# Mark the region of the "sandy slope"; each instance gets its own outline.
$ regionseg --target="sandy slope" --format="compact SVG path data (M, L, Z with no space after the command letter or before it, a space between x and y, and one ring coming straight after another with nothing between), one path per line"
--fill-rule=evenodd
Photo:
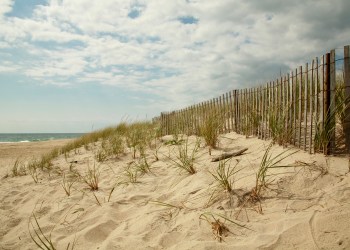
M55 140L36 142L12 143L0 143L0 176L3 176L4 172L7 171L8 166L13 166L13 165L17 158L21 159L23 161L31 160L34 157L40 157L41 155L49 152L56 147L60 147L71 141L73 139L63 139L59 140Z
M52 241L58 249L65 249L68 243L76 242L75 249L350 249L350 179L348 158L326 158L321 155L310 155L301 151L287 158L283 163L290 164L300 161L310 163L315 162L316 166L328 169L328 173L324 175L315 167L276 169L270 189L264 193L264 198L261 203L263 214L257 212L257 205L251 205L242 209L238 204L238 197L222 191L216 193L215 198L208 204L216 184L208 171L213 171L219 163L211 163L206 147L200 148L195 166L198 172L192 176L176 169L168 156L173 157L177 147L162 145L159 154L159 161L154 162L152 151L147 152L152 172L139 177L138 183L119 184L126 181L125 168L132 160L130 152L119 158L110 159L102 164L94 162L94 147L87 151L82 147L66 159L62 156L54 161L54 170L49 173L40 173L40 183L35 184L30 176L10 177L0 180L0 249L37 249L29 235L28 222L33 211L45 235L51 234ZM253 187L256 172L268 142L253 138L248 139L233 132L221 138L220 148L225 149L241 146L250 148L245 154L232 160L232 165L239 161L237 168L243 168L236 175L235 192L244 193ZM68 179L73 177L72 171L83 173L95 165L100 171L100 189L94 193L83 183L78 181L73 184L72 194L68 197L61 186L63 172ZM221 243L214 237L211 225L200 217L205 211L223 215L247 228L242 228L226 220L225 224L230 231ZM272 152L276 155L286 149L274 145ZM173 207L162 206L157 201L177 206ZM214 150L213 155L221 154L221 150ZM189 137L193 146L196 137ZM115 188L108 203L110 191Z

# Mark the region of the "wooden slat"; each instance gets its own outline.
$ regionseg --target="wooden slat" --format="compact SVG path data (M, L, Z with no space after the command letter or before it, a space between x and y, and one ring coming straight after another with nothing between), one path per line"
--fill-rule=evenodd
M303 74L302 66L299 67L299 71L298 78L299 78L298 85L299 89L298 100L299 105L298 112L299 115L298 124L299 132L298 137L298 147L301 148L301 139L302 121L302 82L303 78L302 74Z
M324 86L325 66L325 56L324 54L321 58L320 71L319 69L320 84L319 101L320 99L319 106L320 104L319 110L320 108L319 124L319 128L318 128L321 132L324 128L325 114L324 102L325 98ZM321 150L321 148L316 149L319 150Z
M313 117L315 98L314 91L315 83L314 72L315 62L315 58L312 62L311 70L310 89L310 106L309 104L310 110L310 128L309 147L309 154L313 153L312 152L313 146L312 147L313 141Z
M309 95L308 90L308 63L306 63L305 68L304 88L304 125L304 151L306 151L307 147L307 139L308 133L307 135L308 119L308 113L307 115L308 107L308 99Z
M332 49L330 55L330 110L332 115L330 117L330 127L333 128L331 132L330 141L330 145L331 149L330 153L333 153L335 150L335 128L336 124L335 119L336 99L335 101L336 91L336 68L335 53L335 49Z
M346 105L345 113L344 126L343 124L345 136L346 142L347 151L350 155L350 107L349 103L350 99L350 46L345 46L344 49L344 77L345 97L346 102L347 100L348 105Z

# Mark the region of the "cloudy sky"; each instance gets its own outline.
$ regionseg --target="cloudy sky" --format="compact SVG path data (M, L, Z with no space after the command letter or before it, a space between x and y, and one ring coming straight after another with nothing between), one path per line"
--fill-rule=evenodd
M295 0L291 1L271 0L104 0L0 0L0 132L84 132L118 123L122 118L130 120L152 118L161 112L180 108L215 97L229 90L252 86L274 79L278 76L334 48L339 48L350 43L350 0Z

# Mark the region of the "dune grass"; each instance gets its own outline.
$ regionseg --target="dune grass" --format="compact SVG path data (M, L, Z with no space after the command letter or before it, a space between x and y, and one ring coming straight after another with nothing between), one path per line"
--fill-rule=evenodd
M33 212L30 218L29 219L28 225L28 229L30 237L35 244L38 248L38 249L47 250L56 250L57 248L51 239L52 229L49 235L45 235L41 226L40 225L36 216ZM65 249L68 250L73 250L75 247L76 241L74 240L72 244L68 243Z
M224 237L228 236L229 233L233 234L225 224L225 222L229 222L233 225L237 226L240 228L244 228L250 230L249 228L231 219L226 216L220 214L209 212L205 212L201 214L200 213L199 219L207 221L211 226L214 237L220 242L222 242ZM220 221L220 218L225 220L223 222Z
M177 151L175 158L167 157L175 164L173 165L181 171L184 171L191 175L196 173L197 172L194 166L195 162L197 158L197 154L199 149L200 142L198 139L195 143L194 147L191 149L189 148L190 144L188 139L188 137L182 145L176 145Z
M221 189L230 193L233 189L234 181L234 176L242 169L237 169L238 162L238 160L234 166L227 162L230 160L220 160L219 163L218 167L213 172L209 172L215 180L217 182L217 186L220 190Z
M288 168L293 167L295 166L285 165L279 165L283 160L300 151L297 150L293 151L290 149L285 150L278 154L274 156L271 152L271 149L274 143L270 143L265 151L265 152L261 161L260 164L256 177L255 185L253 193L260 197L261 195L262 189L267 187L271 182L272 180L268 178L270 177L270 173L269 173L271 169L282 168Z
M75 180L69 180L67 179L65 174L63 172L63 177L61 185L65 192L67 196L70 196L71 195L71 191L73 184L77 181Z
M100 171L98 167L97 168L95 163L94 162L92 169L88 164L88 168L87 171L83 174L79 174L78 172L78 175L81 181L87 185L90 189L92 191L97 191L99 188L99 181Z
M216 148L218 144L220 131L222 128L224 123L224 119L220 113L212 110L213 111L209 111L203 122L199 128L199 132L200 136L204 138L206 144L209 148L209 153L211 156L211 149L212 149Z
M24 163L19 159L21 158L17 158L12 168L12 176L22 176L27 174L26 167Z

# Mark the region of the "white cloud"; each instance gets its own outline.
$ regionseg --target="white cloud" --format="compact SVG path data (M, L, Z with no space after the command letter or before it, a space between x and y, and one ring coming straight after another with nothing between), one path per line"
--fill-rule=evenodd
M4 17L2 16L7 13L11 12L14 0L2 0L0 3L0 19Z
M131 90L149 94L162 100L162 107L178 107L213 97L228 90L263 82L277 76L280 70L286 70L290 67L296 67L333 47L345 45L350 39L349 15L350 1L340 0L335 3L325 0L291 1L281 4L278 0L259 1L227 0L217 1L207 0L203 1L113 0L90 1L86 0L52 0L45 6L37 6L31 18L3 17L0 23L0 49L6 49L8 45L26 49L33 57L21 73L36 79L60 84L68 78L71 84L89 82L112 85ZM10 11L12 1L2 1L0 5L0 17ZM180 17L193 17L197 22L187 24L181 22ZM6 70L6 66L2 65L2 71Z

